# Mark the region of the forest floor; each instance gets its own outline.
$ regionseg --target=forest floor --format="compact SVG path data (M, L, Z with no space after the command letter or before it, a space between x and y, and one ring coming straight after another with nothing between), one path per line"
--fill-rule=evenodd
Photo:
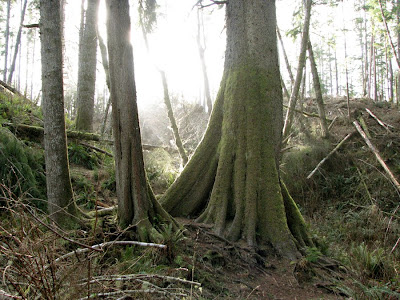
M400 247L396 244L400 236L399 192L393 185L361 137L356 133L333 155L322 165L311 179L305 179L314 167L348 134L356 131L347 115L347 100L343 99L326 99L327 118L333 121L330 140L320 140L317 118L312 117L318 112L312 100L304 101L307 114L304 123L310 134L305 134L296 127L282 162L282 176L310 227L316 247L307 249L303 258L295 262L284 260L271 249L249 249L243 244L230 242L214 234L209 226L186 219L177 219L184 227L184 233L173 233L169 227L163 228L163 243L169 245L168 252L150 247L113 245L102 253L75 254L54 263L56 259L80 247L73 243L60 240L59 236L37 224L40 213L34 219L24 205L18 206L24 194L12 198L13 192L3 185L0 202L6 199L15 205L1 211L1 234L17 236L25 247L16 247L14 252L0 251L0 269L4 279L0 286L0 300L2 289L29 298L47 293L66 299L84 299L85 295L93 299L327 299L397 299L400 295ZM78 204L86 211L112 207L116 204L115 181L111 158L76 142L69 145L72 181ZM400 113L397 107L388 103L375 103L366 99L350 99L350 119L364 122L363 128L369 133L371 142L376 146L395 177L400 178ZM97 218L91 227L67 234L70 239L89 245L118 240L133 240L133 236L118 229L115 224L115 214ZM176 157L163 150L146 151L147 173L157 193L162 193L178 172ZM41 118L24 104L18 109L11 108L0 102L1 123L16 122L31 125ZM40 145L24 136L25 145L40 150ZM369 114L367 108L386 124L386 128ZM17 286L25 282L29 282L28 289ZM124 282L127 275L135 277ZM104 297L94 295L102 292ZM15 274L9 273L14 268ZM12 218L6 216L11 212Z

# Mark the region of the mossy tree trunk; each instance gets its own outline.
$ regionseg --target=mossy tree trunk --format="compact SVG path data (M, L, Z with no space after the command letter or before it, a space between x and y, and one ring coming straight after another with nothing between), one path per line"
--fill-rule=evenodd
M131 29L129 11L129 0L107 0L106 4L108 16L107 23L108 46L110 81L112 105L113 129L115 140L116 188L117 186L119 224L124 228L134 224L141 239L146 241L150 238L149 234L155 219L159 221L173 221L156 200L152 191L147 181L144 166L136 98L136 90L134 76L133 51L129 39Z
M256 0L252 1L230 0L227 6L227 45L223 77L207 130L202 141L180 176L161 199L163 207L174 216L198 216L197 221L214 224L213 231L234 241L243 239L251 246L271 244L282 254L291 258L298 258L298 248L311 243L306 232L304 221L293 200L280 180L278 161L282 134L282 95L277 47L275 1Z
M48 205L50 218L62 227L71 227L73 220L72 215L76 215L76 208L74 204L71 184L69 172L66 138L64 112L63 77L62 37L60 4L60 0L40 0L40 18L42 69L42 93L44 121L44 140Z

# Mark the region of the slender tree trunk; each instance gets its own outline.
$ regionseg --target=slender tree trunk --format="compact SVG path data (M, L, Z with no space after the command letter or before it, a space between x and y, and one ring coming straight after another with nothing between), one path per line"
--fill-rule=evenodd
M367 28L367 23L366 12L364 8L364 19L365 43L364 48L365 46L365 76L363 84L363 96L365 97L367 96L369 92L368 91L370 88L369 84L370 80L369 79L370 77L368 59L368 47ZM364 1L364 6L366 6L366 4L365 0Z
M373 59L374 77L374 83L373 81L374 89L374 101L377 102L378 100L378 83L377 72L376 55L376 50L374 46Z
M164 95L164 102L167 109L167 113L173 133L175 141L177 147L182 160L183 167L188 162L188 158L183 146L183 144L180 136L179 131L174 114L171 101L170 101L168 85L165 73L163 70L157 68L158 71L161 77L163 87ZM149 42L148 44L147 33L143 25L142 27L142 32L147 50L150 54Z
M97 42L96 29L98 17L99 0L88 0L88 4L86 12L85 22L82 39L82 45L79 50L83 52L79 54L77 101L76 129L83 131L93 131L94 102L96 74L97 52Z
M197 12L197 35L196 37L198 48L203 75L204 93L206 101L207 109L208 114L211 115L212 107L212 102L210 92L209 82L208 77L207 68L205 60L205 44L204 31L203 34L203 44L201 41L201 25L204 26L200 19L200 9L198 9Z
M66 138L64 112L63 77L62 38L60 12L60 0L41 0L40 3L41 58L42 66L42 89L44 121L44 139L48 206L51 219L59 225L63 227L70 227L75 220L70 217L76 214L69 172Z
M339 95L339 75L338 68L337 55L337 51L335 47L335 58L334 56L335 64L335 72L336 88L336 97L340 96Z
M110 91L110 85L109 70L109 66L107 50L106 46L101 36L98 31L97 29L97 36L99 43L100 53L101 51L102 62L104 70L106 77L106 82L108 90ZM103 122L101 129L101 134L103 135L105 131L106 126L111 102L111 97L109 97L107 101Z
M291 67L288 59L286 51L284 46L283 41L279 28L277 26L277 34L281 47L282 53L283 53L286 66L291 82L291 88L293 88L295 82Z
M370 98L371 100L372 88L373 88L372 83L372 76L374 69L373 70L374 60L374 41L375 43L374 34L374 25L372 22L372 32L370 50L370 56L369 71L370 77L369 75L368 92L368 98Z
M7 16L6 23L5 36L5 40L4 61L3 80L5 82L6 82L7 76L7 71L8 57L9 39L9 35L10 24L9 26L10 20L11 4L11 0L7 0Z
M308 41L308 47L309 59L311 67L311 72L313 77L314 87L318 109L320 119L320 123L322 132L322 136L325 138L329 137L329 131L326 119L324 104L323 99L320 82L319 79L318 70L315 61L314 54L312 49L312 45L310 41Z
M14 71L15 70L16 62L20 44L21 43L22 27L24 20L27 4L27 0L25 0L24 3L21 13L20 25L15 44L13 59L10 67L9 74L8 78L7 83L11 85L12 80Z
M299 55L299 59L295 82L292 93L290 98L283 129L283 136L287 137L290 132L293 120L294 114L294 109L295 109L300 87L302 75L302 71L304 67L306 61L306 57L307 45L309 37L309 29L311 13L312 0L306 0L305 11L305 18L303 27L303 31L301 43L301 50Z
M185 216L195 216L200 214L198 221L212 224L215 232L232 240L242 239L251 247L258 245L264 247L269 243L282 254L292 259L298 257L297 246L312 245L307 233L304 222L293 200L280 180L279 161L282 132L282 93L278 57L276 29L275 1L253 0L254 1L229 0L226 10L226 24L227 39L224 72L219 91L206 132L200 144L178 179L174 183L161 200L165 208L174 215Z
M151 239L153 223L157 218L159 222L166 221L173 222L172 218L164 211L157 201L147 181L144 166L137 105L133 58L133 50L129 38L131 29L129 11L129 0L105 0L108 14L107 27L109 61L113 122L113 131L115 139L115 152L116 178L118 202L118 217L120 225L124 228L130 225L134 225L141 240Z
M178 127L174 115L171 103L169 96L169 92L165 72L161 70L159 70L162 80L163 87L164 91L164 102L167 108L167 112L170 122L174 136L176 145L178 149L180 155L182 159L182 163L184 166L188 162L188 158L186 153L184 149L182 141L180 137Z
M397 54L399 58L400 56L400 0L397 0ZM400 67L397 72L397 78L396 82L397 82L396 96L397 100L396 102L399 107L400 99Z

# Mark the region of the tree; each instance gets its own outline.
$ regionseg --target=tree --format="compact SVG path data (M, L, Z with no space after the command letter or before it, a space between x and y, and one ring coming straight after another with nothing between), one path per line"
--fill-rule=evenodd
M88 0L88 2L83 32L82 32L81 44L79 48L79 55L77 99L77 105L76 128L77 130L88 131L92 131L93 122L95 89L96 73L97 51L97 36L96 31L98 11L99 4L99 0Z
M147 181L144 166L136 98L136 90L134 76L133 51L129 39L131 29L129 11L129 0L107 0L106 5L108 16L107 25L110 83L111 90L113 125L113 131L115 142L115 160L118 203L118 213L119 223L123 228L134 224L141 239L146 240L150 238L151 229L156 221L166 221L173 222L172 218L167 214L157 201Z
M279 161L282 131L282 94L277 46L275 1L256 0L250 1L230 0L226 8L226 20L227 42L223 77L207 130L200 144L180 176L167 191L160 201L165 209L174 216L198 216L197 221L214 224L213 229L216 233L234 241L243 238L249 246L272 244L279 252L292 259L298 256L298 247L311 243L307 234L304 221L295 203L280 179Z
M289 102L288 108L285 119L283 131L283 136L286 137L289 135L291 128L294 116L294 109L295 109L298 96L300 88L302 77L303 68L304 68L306 60L306 52L308 47L310 22L311 14L312 0L305 0L306 2L304 6L305 8L305 14L301 44L301 50L300 50L298 66L295 81L292 92Z
M13 74L15 70L16 61L19 50L19 45L20 47L21 41L22 29L25 15L27 4L27 0L25 0L23 6L21 13L20 25L16 40L15 45L14 53L12 62L10 67L9 74L7 82L9 84L11 84L13 76Z
M44 117L44 140L48 205L51 219L62 227L69 227L73 220L70 216L76 214L69 172L66 138L64 112L62 38L60 0L40 0L40 15L42 78L42 105Z
M5 40L4 61L3 80L5 83L7 76L7 71L8 55L8 51L9 45L8 47L9 41L9 33L10 25L9 27L10 20L11 2L11 0L7 0L7 16L6 21Z

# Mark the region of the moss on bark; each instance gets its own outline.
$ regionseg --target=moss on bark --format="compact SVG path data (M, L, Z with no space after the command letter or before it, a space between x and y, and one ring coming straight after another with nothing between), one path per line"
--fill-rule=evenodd
M214 224L213 228L216 233L232 240L244 239L249 246L271 244L282 254L292 259L299 257L299 248L310 243L303 220L294 202L280 182L279 167L278 163L282 136L282 96L276 39L276 27L275 2L259 0L250 1L230 0L227 10L227 48L224 74L207 130L200 145L182 173L161 200L163 207L174 216L198 215L197 221Z

